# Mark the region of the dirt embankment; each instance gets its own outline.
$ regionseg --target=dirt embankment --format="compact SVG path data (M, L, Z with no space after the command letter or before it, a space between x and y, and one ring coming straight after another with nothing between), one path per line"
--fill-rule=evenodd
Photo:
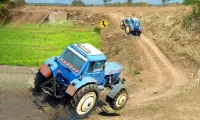
M94 25L99 24L102 19L109 18L104 14L98 14L94 12L85 11L84 9L62 9L42 9L29 7L25 7L22 9L13 9L12 12L13 16L11 20L11 24L17 25L22 24L27 24L25 23L32 24L38 24L53 23L57 21L57 23L59 23L58 21L66 21L68 20L73 21L74 24L90 25Z
M200 48L200 34L199 34L194 31L190 31L183 28L183 16L188 13L189 9L184 7L180 7L175 9L174 8L174 12L157 12L151 13L153 12L142 12L132 15L133 16L138 16L142 21L142 23L144 27L144 34L153 40L156 44L174 64L184 69L188 72L187 74L195 75L196 76L197 75L197 71L200 67L200 56L199 52Z

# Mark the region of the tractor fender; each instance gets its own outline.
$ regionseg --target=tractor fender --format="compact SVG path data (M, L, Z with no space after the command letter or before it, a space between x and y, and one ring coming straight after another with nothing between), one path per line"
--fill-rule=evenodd
M116 98L115 97L121 90L126 88L125 84L122 83L122 82L118 82L120 83L114 85L114 86L108 94L107 96L111 98L112 99Z
M56 56L54 56L48 59L40 66L39 71L46 79L53 75L56 76L57 72L56 71L58 67L57 63L54 61L54 60Z
M92 84L92 83L96 84L97 82L98 81L91 77L84 77L84 78L80 80L78 79L73 80L71 81L69 86L67 87L66 92L71 96L73 96L79 88L80 88L86 85L87 84ZM75 85L72 84L76 83L75 84Z
M50 70L51 69L53 76L56 76L58 67L58 64L54 61L55 57L59 58L57 57L59 56L54 56L46 60L44 64L47 64L45 65L49 66Z

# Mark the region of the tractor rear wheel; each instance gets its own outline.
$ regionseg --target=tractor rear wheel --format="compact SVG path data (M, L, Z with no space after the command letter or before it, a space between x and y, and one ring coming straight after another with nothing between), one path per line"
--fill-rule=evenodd
M96 105L98 98L98 94L97 85L95 84L89 84L87 85L86 85L79 89L75 94L70 101L69 109L71 110L72 114L79 118L83 118L86 117L92 112Z
M128 98L128 93L126 89L121 90L119 93L118 93L114 99L111 99L109 103L112 109L113 108L114 110L118 110L121 109L126 105Z

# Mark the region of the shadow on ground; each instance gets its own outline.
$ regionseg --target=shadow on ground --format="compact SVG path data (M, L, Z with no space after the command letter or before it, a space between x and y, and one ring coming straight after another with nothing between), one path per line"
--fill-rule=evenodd
M46 114L49 114L50 116L48 120L77 120L78 118L70 114L69 109L66 107L62 105L62 101L61 100L51 96L45 96L45 94L38 95L36 96L32 94L32 99L33 103L37 106L37 108ZM95 111L98 115L105 116L110 116L108 117L116 116L120 116L120 114L114 113L114 112L104 101L100 100L99 100L96 107L96 111ZM91 115L94 114L96 113L91 113ZM88 117L89 119L89 116Z

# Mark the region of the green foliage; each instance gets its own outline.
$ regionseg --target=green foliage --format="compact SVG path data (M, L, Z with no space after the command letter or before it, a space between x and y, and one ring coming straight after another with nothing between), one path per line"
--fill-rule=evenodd
M138 75L142 73L138 70L135 70L134 73L136 75Z
M182 5L182 3L176 2L174 3L168 3L167 7L168 6L179 5Z
M183 21L183 27L184 27L189 30L194 30L192 31L200 32L200 4L197 4L192 6L193 8L193 9L189 14L184 16Z
M163 5L164 7L166 3L167 2L171 0L161 0L161 1Z
M8 3L10 1L8 0L0 0L1 5L3 3Z
M150 5L146 2L144 2L140 1L142 2L137 2L132 5L136 6L148 6Z
M149 4L145 2L138 2L130 4L130 5L126 2L124 3L118 2L116 3L111 3L104 5L107 6L112 6L116 7L125 6L149 6Z
M4 4L0 6L0 25L4 25L8 23L9 23L10 19L11 21L12 15L8 9L6 5L5 6Z
M72 23L67 23L69 24L55 25L43 25L39 28L34 25L8 26L2 27L0 29L1 36L0 34L0 64L15 65L36 66L40 65L41 64L48 58L52 56L59 56L63 51L69 44L78 43L90 43L97 47L98 48L100 48L100 37L98 33L92 31L94 30L90 28L83 29L82 27L74 27Z
M103 1L105 5L108 1L109 2L113 0L103 0Z
M183 3L185 5L190 5L200 3L200 0L184 0Z
M73 6L85 6L84 2L81 0L73 0L72 3Z
M99 34L101 33L101 29L98 27L96 27L92 30L95 32Z
M132 0L127 0L127 4L130 5L132 4Z
M2 8L4 5L5 4L0 4L0 8Z

